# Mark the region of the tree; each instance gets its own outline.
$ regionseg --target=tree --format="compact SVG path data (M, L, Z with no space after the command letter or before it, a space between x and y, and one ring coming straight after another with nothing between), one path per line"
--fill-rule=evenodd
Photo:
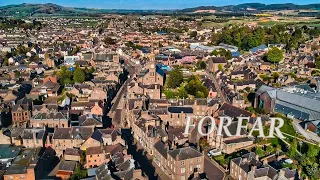
M112 45L110 44L115 44L115 40L110 37L107 37L102 41L106 44Z
M220 64L219 63L218 68L221 72L223 70L223 66L224 65Z
M274 63L279 63L283 58L283 52L279 49L276 47L272 47L274 48L271 48L268 52L266 56L268 61Z
M177 93L171 90L165 90L164 93L166 97L166 99L173 99L177 97Z
M73 49L69 54L70 55L75 55L80 49L81 48L77 46L74 48Z
M197 31L193 31L190 33L190 37L193 38L197 37Z
M8 57L4 57L3 66L8 66L9 64L9 62Z
M198 69L206 69L206 63L205 62L200 60L201 61L198 61L196 65Z
M220 53L216 50L213 50L211 53L211 55L218 56L219 54Z
M306 168L306 172L309 177L313 180L313 179L316 180L319 174L319 170L320 171L316 164L312 165L308 165Z
M267 146L266 151L266 152L268 155L272 153L274 150L272 146Z
M66 68L68 67L62 66L58 72L57 71L57 75L59 79L61 84L64 85L71 83L71 79L72 73L69 69Z
M315 63L317 69L320 69L320 57L317 57Z
M71 177L70 176L70 180L77 180L87 177L87 171L85 170L83 170L79 167L81 166L77 166L74 171Z
M81 83L85 81L85 74L83 70L79 67L76 67L76 68L73 75L74 79L75 82L77 83Z
M307 156L311 159L317 156L318 156L320 148L319 150L319 147L309 144L308 143L308 147Z
M178 91L178 94L179 98L188 98L188 94L184 87L182 86L181 86Z
M227 60L231 59L232 58L232 54L231 51L227 50L229 51L226 51L225 56Z
M289 149L288 154L290 158L294 158L296 154L297 148L297 142L295 138L290 145Z
M202 84L202 81L201 81L199 76L192 75L187 79L187 83L185 87L185 88L189 95L190 94L196 97L197 98L205 98L207 97L209 93L207 88Z
M176 68L173 69L169 74L169 76L167 80L167 87L170 88L175 88L179 87L182 82L183 82L183 74L181 70L181 69L176 67Z
M264 153L263 149L259 146L257 148L256 146L255 153L260 157L264 155Z
M204 93L200 91L197 91L196 94L196 96L194 97L199 98L205 98Z

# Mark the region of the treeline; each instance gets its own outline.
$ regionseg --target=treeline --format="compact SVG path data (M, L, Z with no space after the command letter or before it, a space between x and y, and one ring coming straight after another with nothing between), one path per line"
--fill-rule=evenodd
M221 32L217 33L213 33L211 39L213 44L225 43L227 44L234 45L238 47L242 50L248 50L251 48L256 47L263 44L276 44L280 43L282 44L286 44L286 50L297 49L300 43L304 43L308 38L318 36L320 35L320 27L316 27L312 29L306 26L300 27L290 28L283 25L275 25L270 28L266 27L249 28L244 26L242 27L235 26L231 27L225 27Z
M41 22L36 21L34 20L31 22L26 22L20 19L12 19L0 18L0 29L4 29L21 28L26 30L29 29L36 29L34 28L40 29L42 26Z

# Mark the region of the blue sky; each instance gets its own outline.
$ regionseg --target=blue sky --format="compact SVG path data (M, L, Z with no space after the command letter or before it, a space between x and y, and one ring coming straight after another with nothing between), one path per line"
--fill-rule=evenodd
M11 4L32 3L53 3L64 6L71 7L85 7L89 8L112 9L179 9L191 7L202 6L207 6L211 5L216 6L228 5L245 3L252 2L256 2L269 4L280 3L285 3L306 4L319 3L319 0L9 0L0 0L0 6Z

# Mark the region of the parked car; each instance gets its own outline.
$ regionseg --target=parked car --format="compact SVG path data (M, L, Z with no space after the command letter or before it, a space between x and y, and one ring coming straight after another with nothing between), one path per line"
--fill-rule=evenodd
M222 152L217 149L213 149L209 150L209 151L207 155L210 156L218 156L222 154Z

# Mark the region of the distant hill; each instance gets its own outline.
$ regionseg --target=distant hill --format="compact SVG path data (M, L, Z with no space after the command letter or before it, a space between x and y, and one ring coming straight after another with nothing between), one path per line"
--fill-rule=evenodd
M23 3L25 4L12 5L4 6L0 7L0 16L13 16L17 17L22 16L20 17L31 16L52 15L83 15L98 14L104 11L96 9L77 8L73 8L65 7L50 3L44 4L29 4Z
M221 6L203 6L191 8L188 8L180 10L180 12L188 13L197 11L202 10L207 10L226 11L239 11L256 10L260 11L273 10L300 10L304 9L311 10L315 10L320 8L320 3L318 4L299 5L291 3L281 4L271 4L251 3L246 3L244 4L235 5Z
M316 9L320 10L320 4L298 5L290 3L284 4L269 4L269 5L258 3L249 3L236 5L220 6L203 6L178 10L132 10L110 9L101 9L81 8L65 7L58 5L50 3L44 4L30 4L24 3L22 4L14 5L0 6L0 17L15 17L38 16L95 16L108 13L118 13L125 14L129 13L142 14L176 14L191 13L196 11L201 12L204 10L226 11L235 11L233 12L242 11L249 11L256 10L254 11L275 10L287 10Z

